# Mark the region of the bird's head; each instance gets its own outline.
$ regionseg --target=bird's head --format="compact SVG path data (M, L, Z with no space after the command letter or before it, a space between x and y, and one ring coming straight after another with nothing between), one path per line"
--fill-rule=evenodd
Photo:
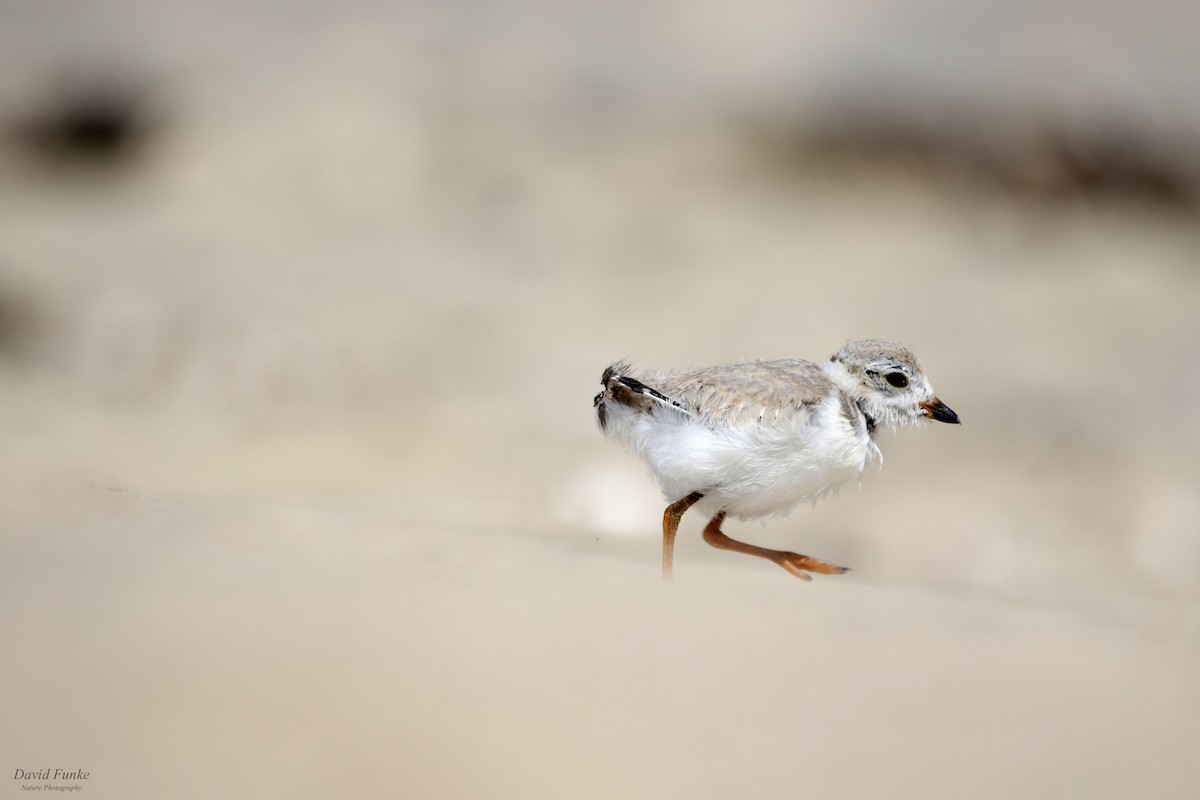
M919 360L913 352L899 343L877 339L849 340L825 365L826 371L839 387L858 403L863 412L876 423L893 428L912 425L924 419L956 424L960 423L957 414L936 397Z

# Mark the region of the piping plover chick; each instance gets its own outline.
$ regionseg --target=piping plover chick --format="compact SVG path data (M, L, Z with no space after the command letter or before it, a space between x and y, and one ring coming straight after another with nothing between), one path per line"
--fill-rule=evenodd
M868 463L882 458L874 437L879 426L906 427L927 419L958 424L958 416L936 397L915 354L900 344L883 339L850 340L824 364L792 359L739 363L687 371L634 371L627 363L615 363L602 374L603 391L593 399L602 431L644 459L670 502L663 516L663 577L671 576L674 540L681 517L693 505L711 517L702 536L712 546L769 559L800 579L810 580L809 572L840 574L847 569L789 551L772 550L732 540L720 530L726 515L746 520L789 511L801 501L814 501L860 475Z

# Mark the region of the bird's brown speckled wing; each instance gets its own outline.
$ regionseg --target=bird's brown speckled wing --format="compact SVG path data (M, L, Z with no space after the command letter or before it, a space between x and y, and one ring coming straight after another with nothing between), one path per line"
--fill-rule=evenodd
M811 414L811 409L835 391L834 383L815 363L797 359L762 361L724 365L675 374L647 375L641 379L684 407L706 424L717 426L739 425L757 422L772 424L801 421Z

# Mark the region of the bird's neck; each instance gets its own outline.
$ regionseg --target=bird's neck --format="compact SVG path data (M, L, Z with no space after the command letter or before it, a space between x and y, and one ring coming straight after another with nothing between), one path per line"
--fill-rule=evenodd
M842 362L830 359L819 366L839 389L852 399L858 400L858 379L852 375Z
M831 359L820 365L823 371L844 394L854 402L864 417L868 434L873 438L878 424L877 416L870 411L867 405L859 394L859 380L852 375L841 361Z

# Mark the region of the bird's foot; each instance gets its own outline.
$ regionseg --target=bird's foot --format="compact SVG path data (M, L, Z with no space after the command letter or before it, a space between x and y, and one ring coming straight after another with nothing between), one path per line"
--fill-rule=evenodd
M848 568L834 565L803 555L786 551L777 551L777 555L771 559L793 575L803 580L811 580L810 572L825 574L841 574L847 572Z

